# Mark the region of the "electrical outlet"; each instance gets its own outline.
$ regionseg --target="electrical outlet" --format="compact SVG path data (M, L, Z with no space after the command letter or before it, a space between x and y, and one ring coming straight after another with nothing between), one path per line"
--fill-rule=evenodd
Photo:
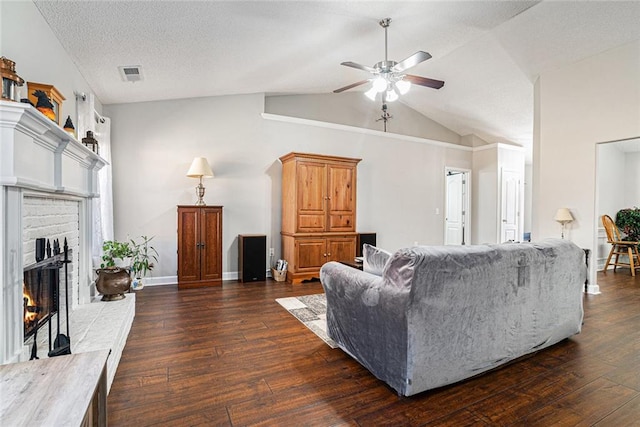
M270 256L274 256L275 255L275 251L274 248L270 248L269 250L269 254Z

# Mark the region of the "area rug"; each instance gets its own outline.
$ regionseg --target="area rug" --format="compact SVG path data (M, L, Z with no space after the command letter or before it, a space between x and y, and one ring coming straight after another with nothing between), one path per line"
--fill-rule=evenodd
M337 344L327 335L326 312L326 298L325 294L315 294L306 296L282 298L276 299L278 303L332 348L337 348Z

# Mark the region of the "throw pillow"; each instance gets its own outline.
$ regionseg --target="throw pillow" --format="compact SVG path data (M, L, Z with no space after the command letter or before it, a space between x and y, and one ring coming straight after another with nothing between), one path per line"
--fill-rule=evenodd
M363 271L369 273L381 276L384 268L387 262L390 258L392 254L384 250L368 244L363 244Z

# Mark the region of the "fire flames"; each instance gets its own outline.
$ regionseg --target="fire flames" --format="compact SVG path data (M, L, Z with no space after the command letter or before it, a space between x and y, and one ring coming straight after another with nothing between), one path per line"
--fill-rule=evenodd
M30 294L24 283L23 284L23 289L24 311L24 322L28 324L36 320L37 314L37 307L35 301Z

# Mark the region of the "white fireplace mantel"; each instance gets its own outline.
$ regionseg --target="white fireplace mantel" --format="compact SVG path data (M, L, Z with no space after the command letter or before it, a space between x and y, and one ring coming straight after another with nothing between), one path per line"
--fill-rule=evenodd
M0 176L0 185L21 187L39 191L71 194L83 197L97 197L97 173L107 162L95 153L94 153L55 123L28 104L5 101L0 101Z
M79 229L80 233L80 263L77 267L82 285L79 303L90 302L89 289L92 277L91 258L93 215L92 199L99 196L97 177L100 169L108 163L79 142L72 136L29 104L6 101L0 101L0 277L1 281L0 296L0 364L15 362L23 348L22 323L23 309L22 292L24 244L23 239L23 200L26 195L41 195L75 200L80 203Z

